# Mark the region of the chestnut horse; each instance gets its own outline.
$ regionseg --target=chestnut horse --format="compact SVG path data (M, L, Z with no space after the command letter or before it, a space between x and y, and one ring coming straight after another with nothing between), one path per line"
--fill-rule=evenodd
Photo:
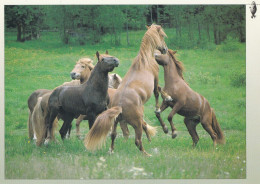
M98 116L93 126L84 139L85 147L89 150L94 150L101 147L104 143L107 135L113 125L111 136L112 142L110 151L113 152L114 148L114 143L116 136L116 128L119 121L130 124L135 129L135 143L139 150L146 155L150 156L144 149L142 143L142 129L144 129L147 135L155 135L156 129L150 126L143 120L144 104L148 101L154 91L156 102L156 108L159 108L158 99L159 95L158 88L158 75L159 67L154 57L155 48L165 53L168 50L164 40L165 34L161 26L152 24L148 29L143 38L138 55L137 55L119 87L115 93L111 103L112 108L107 110Z
M46 116L45 121L47 125L47 137L44 144L47 144L51 138L51 132L54 119L59 115L64 122L60 131L61 138L64 139L73 119L81 114L83 115L87 115L87 119L89 120L90 129L93 124L96 118L96 116L106 110L109 102L108 92L108 72L114 71L112 70L119 65L119 60L115 57L111 56L107 54L102 54L100 55L97 51L96 55L98 59L98 62L94 68L87 82L77 86L62 86L55 89L50 96L48 103L48 112Z
M209 103L206 98L191 89L188 84L184 81L182 73L184 67L180 61L178 61L174 55L176 52L169 49L167 54L162 54L156 53L155 58L159 65L162 65L164 69L164 77L165 85L162 92L163 102L160 108L156 113L157 118L158 118L165 133L168 132L167 128L161 118L160 113L170 106L172 109L168 117L168 120L171 126L172 134L172 138L175 138L177 136L176 129L172 121L173 117L176 113L185 117L184 122L192 138L194 147L199 140L196 130L197 123L201 122L202 126L209 134L213 140L214 146L218 143L223 144L225 143L225 139L222 131L216 117L214 110L210 107ZM171 97L172 101L166 100L166 98L170 99Z

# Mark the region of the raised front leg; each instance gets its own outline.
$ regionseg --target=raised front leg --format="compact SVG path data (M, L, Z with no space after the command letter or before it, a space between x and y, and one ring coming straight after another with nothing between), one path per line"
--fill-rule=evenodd
M173 101L173 100L170 95L169 95L164 91L162 90L160 86L158 86L158 89L161 94L162 98L167 102Z
M181 109L183 105L179 102L177 102L174 106L168 117L168 120L171 126L172 132L172 136L173 140L177 135L177 132L172 120L174 115Z

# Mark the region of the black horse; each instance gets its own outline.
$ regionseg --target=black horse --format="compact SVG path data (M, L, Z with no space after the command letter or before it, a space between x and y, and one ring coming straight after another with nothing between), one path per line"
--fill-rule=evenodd
M72 120L80 115L87 115L87 119L89 120L89 128L91 128L98 114L102 113L106 109L109 102L108 89L108 72L114 71L112 70L119 65L119 59L116 58L107 54L102 54L100 55L97 51L96 55L98 59L98 62L92 72L87 82L78 86L62 86L55 89L52 93L49 99L48 104L48 112L44 122L47 124L47 137L45 143L47 145L51 137L51 131L54 119L55 119L59 113L59 116L64 122L60 130L60 134L62 139L64 139L67 132L71 125Z

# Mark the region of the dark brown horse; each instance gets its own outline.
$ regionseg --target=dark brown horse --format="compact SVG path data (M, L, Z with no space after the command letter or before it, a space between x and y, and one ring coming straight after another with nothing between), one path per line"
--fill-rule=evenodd
M91 128L95 120L97 115L106 110L109 102L108 92L108 72L114 71L112 70L119 65L119 60L115 57L105 54L100 55L98 52L96 53L98 60L98 62L94 68L87 82L82 84L78 86L62 86L55 89L52 93L49 99L48 104L48 112L45 121L48 127L47 132L47 137L45 143L46 145L51 138L51 134L52 126L54 119L59 115L64 122L60 130L61 138L64 139L67 132L71 125L72 120L77 117L81 114L86 115L89 121L89 127Z
M93 63L93 61L89 58L80 58L76 63L73 70L71 71L71 75L72 79L79 79L77 80L73 80L69 82L64 82L61 86L79 85L87 81L93 68L94 68ZM28 127L29 137L31 140L34 136L34 132L32 126L31 117L38 98L48 93L51 94L52 90L44 89L39 89L35 91L29 96L29 97L27 101L29 110Z
M167 54L162 54L156 53L155 58L159 65L162 65L164 69L164 77L165 85L162 92L163 102L158 112L155 113L165 133L168 132L167 128L161 118L160 113L170 106L172 109L168 117L168 120L171 126L172 134L172 138L176 138L177 134L172 120L174 115L177 113L185 117L184 121L187 128L192 138L194 147L199 140L196 130L197 123L201 122L202 126L209 134L213 140L214 146L218 143L225 144L225 139L222 131L216 117L214 110L210 107L209 103L206 98L191 89L188 84L184 81L182 73L183 69L182 63L176 59L174 55L176 52L169 49ZM171 97L172 101L164 100Z
M113 107L99 115L90 131L88 133L85 138L85 147L89 150L94 150L102 146L111 127L113 127L111 135L112 142L110 151L113 152L116 135L116 128L119 121L130 124L135 129L135 143L139 150L146 155L150 155L144 150L142 143L142 130L144 129L148 135L154 135L156 129L148 125L143 119L144 105L149 99L154 92L157 107L159 108L158 99L159 95L158 90L158 75L159 67L154 57L155 48L165 53L167 51L167 47L165 43L164 38L166 35L160 25L151 25L143 37L140 49L130 68L119 87L115 93L111 103Z

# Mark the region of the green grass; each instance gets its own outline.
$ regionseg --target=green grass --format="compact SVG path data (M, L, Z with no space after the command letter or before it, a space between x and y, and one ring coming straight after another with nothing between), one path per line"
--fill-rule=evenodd
M147 152L153 155L150 159L139 152L134 143L134 130L130 127L130 138L125 141L118 126L118 136L115 143L115 153L111 155L107 153L111 141L109 137L104 148L93 153L86 151L82 140L78 140L75 135L75 119L73 123L71 139L62 141L57 130L56 135L57 143L53 143L48 147L37 147L28 139L27 124L28 114L27 99L34 90L42 88L52 89L66 81L70 81L70 72L74 66L76 60L83 56L88 56L95 60L95 51L105 52L107 48L109 53L120 59L120 66L113 71L124 77L138 51L140 42L145 31L139 31L130 33L131 46L122 45L118 47L114 47L109 44L110 39L109 35L104 37L101 44L80 46L74 45L63 45L59 40L57 33L42 33L41 39L23 43L16 42L15 33L6 32L5 39L5 175L6 179L32 179L36 178L43 179L98 179L102 178L111 179L155 179L225 178L246 178L246 90L244 80L246 62L245 55L245 45L226 43L209 50L202 49L178 50L178 59L184 63L186 70L184 77L192 88L207 98L211 105L215 110L217 118L225 134L227 143L214 149L210 137L199 124L198 131L200 140L196 148L192 149L192 141L183 122L183 117L176 115L173 120L179 133L176 139L172 140L170 135L164 134L154 113L155 100L153 96L145 105L145 121L151 125L157 127L158 132L150 144L143 134L143 145ZM167 117L171 109L168 109L161 115L169 129L170 128ZM88 126L85 120L81 125L81 132L84 136L88 131ZM160 68L160 86L164 85L162 68ZM171 43L172 38L170 34L172 30L166 30L168 35L167 44ZM233 46L230 50L226 49L228 44ZM122 43L125 38L123 34ZM59 122L60 127L63 122Z

